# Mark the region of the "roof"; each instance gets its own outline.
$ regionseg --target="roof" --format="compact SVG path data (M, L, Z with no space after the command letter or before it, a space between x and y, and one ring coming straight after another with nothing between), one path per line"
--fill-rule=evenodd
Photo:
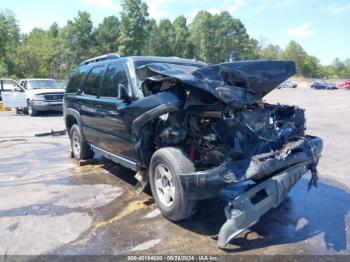
M166 62L171 62L176 63L174 62L191 63L199 63L205 65L207 64L203 62L193 59L188 59L176 57L169 57L151 56L130 56L125 58L132 60L133 61L139 61L150 60Z
M167 63L165 62L173 63L177 63L196 64L207 65L206 63L193 59L188 59L175 57L171 57L149 56L133 56L119 57L118 54L110 53L112 54L108 54L92 58L81 62L78 67L90 66L91 65L101 64L105 62L109 62L112 60L127 60L135 62L140 61L151 61L160 62Z
M59 81L55 79L43 78L26 78L24 79L19 80L22 81L35 81L46 80L44 81L48 80Z

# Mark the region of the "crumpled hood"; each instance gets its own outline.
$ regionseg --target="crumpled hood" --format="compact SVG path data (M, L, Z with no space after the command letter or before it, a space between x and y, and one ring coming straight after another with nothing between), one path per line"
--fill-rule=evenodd
M166 63L152 63L144 65L136 70L137 75L142 81L147 79L151 81L163 81L171 79L180 81L189 87L197 88L207 92L214 96L222 102L236 106L241 106L254 103L259 100L296 72L295 62L291 61L274 61L258 60L256 61L239 61L201 67L201 68L191 66Z

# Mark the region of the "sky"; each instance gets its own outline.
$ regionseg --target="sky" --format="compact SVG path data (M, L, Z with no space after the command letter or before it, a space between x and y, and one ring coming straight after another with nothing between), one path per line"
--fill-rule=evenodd
M308 54L318 57L322 64L330 64L336 56L343 60L350 57L350 0L198 0L144 0L148 4L150 17L157 19L168 18L172 20L179 15L184 15L190 22L199 10L206 10L214 14L223 11L227 11L234 17L240 19L245 26L249 35L266 44L277 44L284 48L290 40L294 40L302 45ZM60 26L64 26L68 20L72 20L77 14L79 10L89 12L95 27L102 22L104 17L112 15L120 16L120 0L0 0L0 9L9 9L15 12L18 21L22 32L27 33L36 27L47 29L52 23L57 22Z

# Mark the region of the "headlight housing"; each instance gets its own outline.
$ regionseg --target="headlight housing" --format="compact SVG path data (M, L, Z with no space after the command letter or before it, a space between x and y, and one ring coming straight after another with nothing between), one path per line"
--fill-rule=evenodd
M32 100L45 100L43 96L41 95L33 95L32 98Z

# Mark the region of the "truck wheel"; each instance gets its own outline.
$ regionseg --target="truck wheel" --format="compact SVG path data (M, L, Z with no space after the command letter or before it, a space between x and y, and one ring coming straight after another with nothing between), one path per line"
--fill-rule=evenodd
M32 103L29 99L27 102L27 109L28 115L33 116L37 116L38 114L38 112L33 108Z
M179 176L184 173L194 172L195 168L192 162L180 149L169 147L158 149L152 156L149 170L150 184L153 196L159 208L164 216L173 221L177 221L186 219L192 216L195 211L197 201L187 198L183 190Z
M70 130L70 136L69 134L71 144L71 148L74 159L75 157L78 161L79 160L89 159L93 157L94 153L89 145L83 136L79 126L77 124L73 124L73 125Z

